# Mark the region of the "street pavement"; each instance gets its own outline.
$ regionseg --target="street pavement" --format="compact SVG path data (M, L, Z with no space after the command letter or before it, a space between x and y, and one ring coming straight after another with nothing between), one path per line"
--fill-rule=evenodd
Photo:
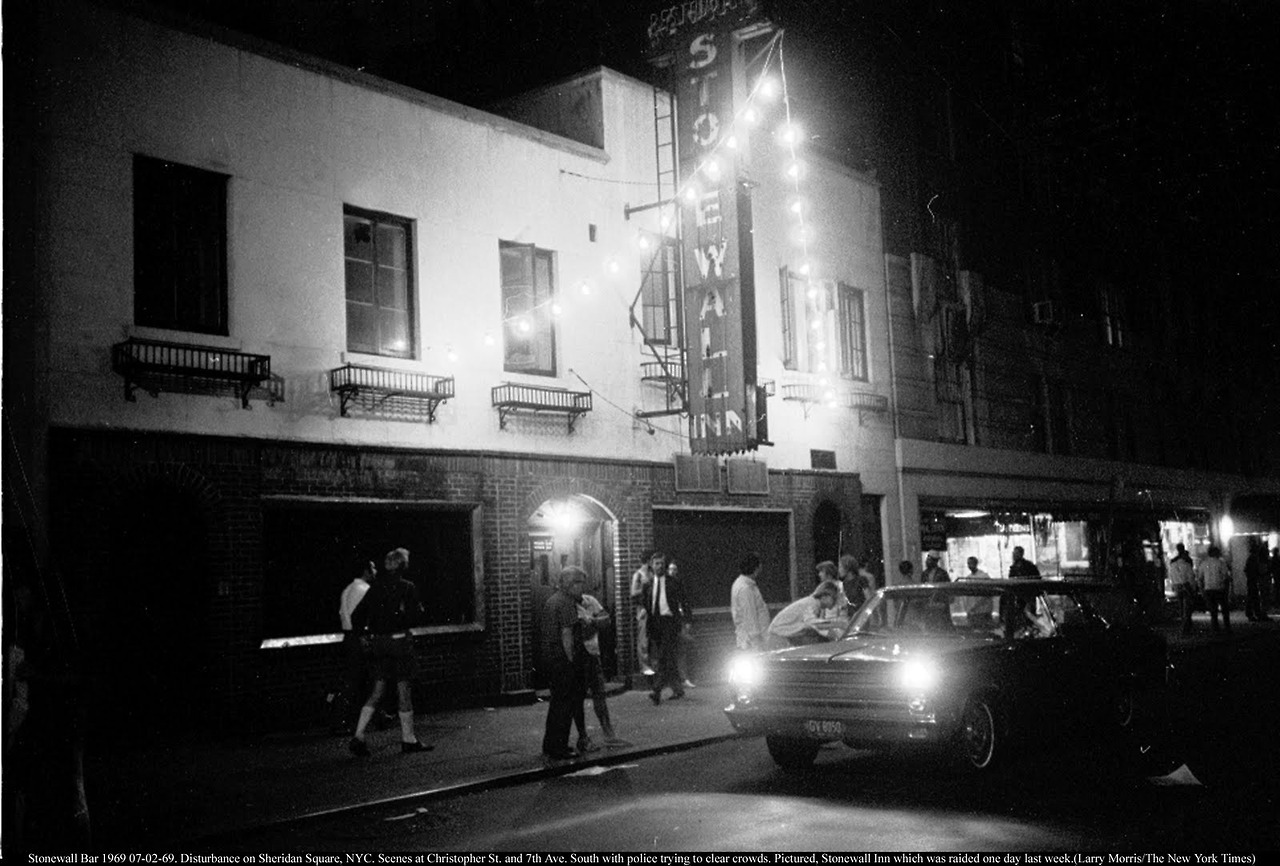
M727 693L723 683L704 683L681 698L653 706L644 690L615 692L608 700L617 733L627 744L590 753L576 761L547 765L540 754L546 703L421 712L415 721L419 739L435 747L429 753L401 754L397 726L370 734L371 757L357 758L346 751L347 738L322 730L260 737L254 740L169 742L146 749L87 756L85 774L94 841L101 851L200 850L243 830L284 821L303 820L359 805L446 796L529 781L736 737L723 714ZM1256 624L1234 617L1232 637L1210 634L1207 615L1198 613L1194 635L1182 638L1175 625L1163 625L1175 660L1193 655L1203 662L1221 651L1225 662L1241 642L1280 637L1280 620ZM602 739L588 700L585 713L590 732L599 743Z

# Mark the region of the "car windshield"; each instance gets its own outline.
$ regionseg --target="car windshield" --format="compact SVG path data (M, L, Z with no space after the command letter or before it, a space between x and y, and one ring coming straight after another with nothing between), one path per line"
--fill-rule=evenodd
M931 592L879 593L860 610L845 633L845 637L877 634L931 636L967 636L989 638L1004 637L1004 628L1000 615L1000 593L991 591L967 590L956 587Z

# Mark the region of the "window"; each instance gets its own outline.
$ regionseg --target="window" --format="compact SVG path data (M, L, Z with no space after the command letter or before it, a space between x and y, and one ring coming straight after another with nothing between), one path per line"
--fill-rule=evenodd
M426 610L426 627L458 629L483 625L482 579L477 570L481 509L471 504L426 503L298 501L269 501L264 507L264 638L291 638L338 633L336 600L347 583L359 574L363 563L372 559L382 575L385 552L403 546L411 552L407 577L417 585Z
M412 234L410 221L401 218L346 208L344 214L344 243L347 322L347 346L349 351L403 358L414 358L413 311Z
M1119 293L1112 289L1101 289L1100 294L1100 308L1102 316L1103 336L1108 345L1118 348L1123 348L1125 344L1128 330L1123 299Z
M864 292L840 283L838 290L840 341L840 365L841 375L847 378L864 382L868 380Z
M788 370L797 370L797 336L795 328L795 315L796 293L804 290L804 280L786 268L780 268L781 321L783 358L783 367Z
M228 335L227 284L226 175L136 155L134 159L134 320L137 325L209 334Z
M679 312L677 308L676 273L675 265L678 250L673 239L650 235L649 240L653 250L646 263L642 274L641 297L641 324L646 342L659 345L679 345Z
M553 254L530 245L500 242L503 322L504 326L504 371L556 376L556 356L553 308L555 297Z

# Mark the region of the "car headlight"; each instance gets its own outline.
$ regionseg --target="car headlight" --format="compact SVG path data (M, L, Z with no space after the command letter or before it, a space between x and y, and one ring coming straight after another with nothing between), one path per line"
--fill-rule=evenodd
M759 659L754 656L739 655L733 658L729 664L728 679L730 684L739 688L750 687L759 684L763 677L763 667Z
M915 691L928 691L936 685L941 676L936 663L931 659L911 659L902 663L899 673L900 684L905 688Z

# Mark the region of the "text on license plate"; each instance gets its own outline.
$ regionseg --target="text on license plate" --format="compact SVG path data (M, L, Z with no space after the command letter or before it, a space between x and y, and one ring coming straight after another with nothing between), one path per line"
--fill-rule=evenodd
M805 723L805 729L810 735L822 737L842 737L844 734L844 726L842 722L837 720L807 720Z

